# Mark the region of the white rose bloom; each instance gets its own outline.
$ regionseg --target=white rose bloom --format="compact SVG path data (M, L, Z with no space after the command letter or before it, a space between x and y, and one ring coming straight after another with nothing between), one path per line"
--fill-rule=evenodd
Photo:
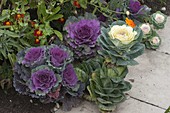
M163 23L165 19L166 18L162 15L158 13L157 15L156 13L155 19L157 22L158 23Z
M147 23L146 24L142 24L140 28L141 28L141 29L146 36L147 33L148 35L151 29L150 25Z
M156 36L152 38L152 43L157 45L158 43L159 45L160 41L159 37Z
M132 30L134 29L133 28L129 26L124 25L120 26L121 25L116 25L112 27L108 34L109 34L109 35L112 39L116 39L120 40L123 44L128 44L134 40L136 35L137 35L137 32Z

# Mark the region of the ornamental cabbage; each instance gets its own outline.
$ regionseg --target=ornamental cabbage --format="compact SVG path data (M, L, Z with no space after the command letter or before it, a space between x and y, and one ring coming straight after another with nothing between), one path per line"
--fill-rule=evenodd
M117 65L121 65L123 66L130 65L134 65L138 63L133 59L135 58L142 54L143 54L145 46L141 43L143 36L143 34L140 28L137 27L133 28L129 26L126 25L125 22L121 21L116 21L111 24L109 28L104 28L104 26L101 30L101 34L98 39L98 43L100 44L101 48L102 49L97 52L107 59L109 59Z

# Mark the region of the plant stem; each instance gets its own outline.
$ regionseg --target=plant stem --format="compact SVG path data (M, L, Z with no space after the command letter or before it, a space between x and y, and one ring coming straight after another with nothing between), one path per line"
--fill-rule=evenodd
M2 11L2 5L3 7L4 0L1 0L0 7L0 15Z
M108 12L110 12L118 14L126 14L123 12L119 12L111 10L108 9ZM95 7L95 8L98 7L96 8L101 9L101 7L99 6L88 2L88 4L89 4Z

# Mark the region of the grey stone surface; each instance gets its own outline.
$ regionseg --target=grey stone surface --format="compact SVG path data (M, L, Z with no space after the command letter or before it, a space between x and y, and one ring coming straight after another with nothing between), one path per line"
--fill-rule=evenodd
M152 106L138 101L133 99L129 99L127 100L123 103L118 106L116 111L112 113L164 113L165 111L163 110Z
M95 103L84 101L79 107L75 108L74 108L70 111L69 112L65 112L60 110L55 113L99 113L97 106L96 107Z
M166 24L164 29L159 31L158 32L162 39L162 43L160 47L157 51L146 50L144 55L141 56L137 58L137 60L139 63L139 65L135 66L129 68L130 71L128 76L127 79L134 79L133 87L131 91L129 93L130 95L150 103L157 105L164 108L168 108L168 106L170 106L170 62L170 52L170 17L168 17L168 20ZM169 54L164 54L167 53Z
M130 90L129 94L134 97L154 104L164 108L168 108L168 106L170 106L170 64L170 56L159 52L151 51L147 50L144 55L143 55L136 60L139 62L139 65L135 66L129 68L129 74L127 77L127 79L134 79L134 83L132 83L133 86L131 92Z
M162 39L162 43L160 47L157 51L169 53L170 55L170 17L168 17L168 19L164 29L158 31L159 34Z
M117 106L117 109L113 112L111 113L164 113L165 110L160 109L144 103L138 101L130 98L123 103ZM75 108L74 108L70 111L69 112L65 112L60 110L55 113L99 113L99 112L96 105L93 103L91 103L86 101L82 103L79 107Z
M123 103L119 105L114 113L164 113L166 108L170 107L170 17L168 17L168 20L165 29L158 31L158 32L162 39L162 44L160 47L157 51L146 50L144 54L135 60L139 61L139 65L131 67L129 67L129 73L126 79L131 82L133 86L131 91L127 93L132 97L136 98L137 99L130 98ZM97 106L93 103L92 103L85 101L77 108L72 109L72 111L66 113L100 113L98 112ZM64 112L60 110L55 113L64 113L66 112Z

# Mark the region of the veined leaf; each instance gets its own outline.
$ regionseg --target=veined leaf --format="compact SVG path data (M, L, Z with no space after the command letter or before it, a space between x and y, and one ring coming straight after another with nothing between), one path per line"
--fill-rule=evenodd
M10 15L8 14L4 15L2 16L1 14L0 18L0 21L3 21Z
M63 41L63 37L62 33L56 30L54 30L54 32L58 37L61 41Z
M58 20L58 19L63 17L63 15L61 14L56 14L54 15L47 16L49 17L44 21L48 22L54 20Z
M7 29L4 33L11 37L15 37L13 38L17 37L21 37L16 33L12 32L8 30Z
M13 54L8 53L8 58L12 66L13 65L14 65L16 58L17 57Z
M87 7L87 0L79 0L79 3L82 8L86 9Z
M55 14L59 12L61 8L59 6L57 7L56 8L52 10L53 14Z

